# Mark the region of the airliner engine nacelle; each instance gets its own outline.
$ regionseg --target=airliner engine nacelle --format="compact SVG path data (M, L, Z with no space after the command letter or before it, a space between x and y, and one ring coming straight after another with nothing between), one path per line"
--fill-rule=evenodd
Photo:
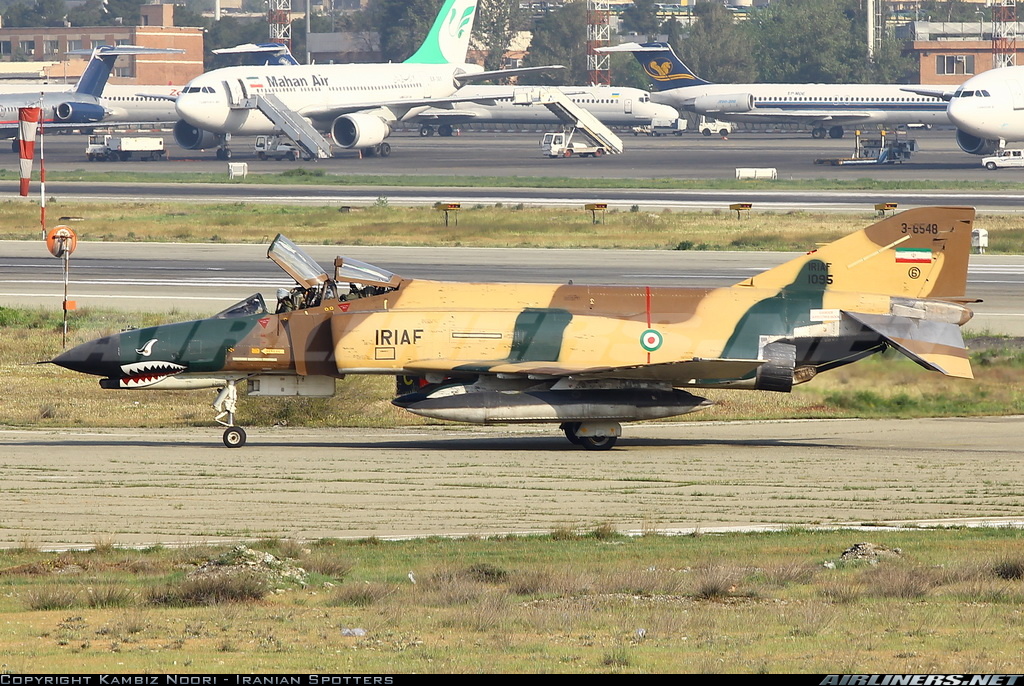
M957 128L956 141L961 150L970 154L981 155L989 155L999 150L999 140L987 139L976 136Z
M175 125L173 131L174 138L177 144L183 148L190 150L196 150L214 147L220 144L221 136L217 134L196 127L183 120L179 120Z
M355 113L340 116L332 123L331 130L335 143L344 148L364 148L377 145L390 135L391 131L390 126L382 119L376 115L361 113Z
M735 112L746 112L754 108L754 97L748 93L737 93L739 94L707 95L694 98L693 109L699 114L711 114Z
M63 102L56 106L54 110L55 117L61 122L70 123L93 123L103 120L107 113L106 109L98 104L78 102Z

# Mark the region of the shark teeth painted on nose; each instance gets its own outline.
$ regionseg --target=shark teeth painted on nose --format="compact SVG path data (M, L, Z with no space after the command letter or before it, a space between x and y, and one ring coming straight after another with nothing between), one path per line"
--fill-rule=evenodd
M152 385L165 378L182 372L187 369L184 365L163 361L147 361L121 365L123 375L119 380L120 388L138 388Z

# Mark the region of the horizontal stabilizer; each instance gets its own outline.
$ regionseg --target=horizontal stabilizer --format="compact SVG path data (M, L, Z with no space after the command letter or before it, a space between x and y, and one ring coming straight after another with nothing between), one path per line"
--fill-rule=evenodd
M927 369L940 372L948 376L970 379L974 378L965 344L963 340L960 328L957 324L889 315L879 315L845 312L843 313L881 336L891 345L905 355Z

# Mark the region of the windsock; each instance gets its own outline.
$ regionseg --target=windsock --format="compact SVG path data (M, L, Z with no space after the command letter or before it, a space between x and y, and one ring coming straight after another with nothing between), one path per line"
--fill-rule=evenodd
M19 111L20 171L20 196L28 197L36 135L41 115L41 107L21 107Z

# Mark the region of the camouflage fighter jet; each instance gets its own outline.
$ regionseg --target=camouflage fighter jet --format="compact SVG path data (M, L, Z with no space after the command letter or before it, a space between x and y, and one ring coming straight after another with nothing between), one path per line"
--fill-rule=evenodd
M221 389L214 405L227 447L243 446L247 435L234 421L239 384L250 395L330 396L338 380L349 374L380 374L414 378L419 381L393 403L422 416L473 423L549 422L559 424L569 441L591 450L611 449L621 431L620 422L678 416L710 404L689 391L702 388L730 388L785 392L823 372L893 347L925 368L955 377L973 378L960 327L973 316L964 297L974 208L932 207L902 212L728 288L695 288L435 282L404 278L355 259L336 258L333 277L284 236L275 238L267 254L299 284L292 291L283 290L273 313L259 293L208 319L131 330L80 345L51 360L59 366L102 377L100 386L111 389Z

